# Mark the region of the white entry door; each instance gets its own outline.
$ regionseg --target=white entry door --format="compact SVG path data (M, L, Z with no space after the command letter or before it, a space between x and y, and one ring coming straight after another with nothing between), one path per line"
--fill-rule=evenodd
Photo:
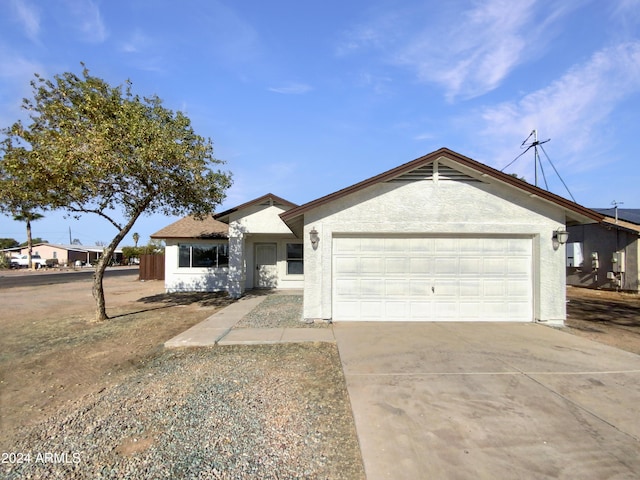
M255 288L275 288L277 285L277 249L275 243L261 243L255 245L255 260L256 268L254 284Z
M448 237L420 238L390 236L385 238L377 237L335 238L333 242L333 320L434 321L533 321L532 238L454 238Z

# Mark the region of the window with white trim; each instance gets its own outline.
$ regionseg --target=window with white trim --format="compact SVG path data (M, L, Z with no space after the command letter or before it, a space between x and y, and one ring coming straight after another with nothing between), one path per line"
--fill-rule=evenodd
M300 275L304 273L303 252L303 243L287 243L286 248L287 274L290 275Z
M228 247L228 243L204 244L194 244L179 244L178 265L181 268L214 268L227 267L229 263Z

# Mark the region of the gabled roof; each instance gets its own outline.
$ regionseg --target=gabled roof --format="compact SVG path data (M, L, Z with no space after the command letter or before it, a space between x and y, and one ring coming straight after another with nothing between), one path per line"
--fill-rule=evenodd
M194 216L187 216L175 222L153 234L149 237L160 239L167 239L171 238L175 239L188 238L209 239L228 238L228 225L222 222L216 220L212 217L208 216L201 220L197 220Z
M235 207L214 215L214 219L222 221L228 220L229 215L235 212L255 205L259 205L268 202L270 202L275 205L279 205L291 208L297 207L297 205L287 200L270 193L267 194Z
M300 226L302 216L308 211L379 183L388 181L431 163L442 157L475 171L481 176L517 188L532 197L536 197L544 201L555 204L565 210L568 214L581 222L588 221L598 222L603 220L604 215L530 184L511 175L502 172L446 148L441 148L431 153L365 180L282 213L280 217L293 231L296 226Z

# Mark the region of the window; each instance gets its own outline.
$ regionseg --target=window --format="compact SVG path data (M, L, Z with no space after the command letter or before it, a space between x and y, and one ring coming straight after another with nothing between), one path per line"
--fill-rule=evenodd
M566 267L583 267L584 260L583 253L583 246L582 242L571 242L566 245Z
M286 245L287 259L287 274L292 275L299 275L304 273L303 256L303 244L297 244L289 243Z
M201 267L199 268L218 268L228 266L229 257L228 256L228 244L218 243L220 244L179 244L178 265L181 268Z

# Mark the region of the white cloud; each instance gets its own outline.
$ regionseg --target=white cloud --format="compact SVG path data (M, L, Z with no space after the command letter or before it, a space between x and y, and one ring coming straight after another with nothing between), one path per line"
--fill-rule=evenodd
M279 87L269 87L268 90L272 92L283 94L289 94L298 95L307 93L314 89L310 85L299 83L289 83Z
M525 49L531 42L530 36L534 30L532 24L535 14L535 0L526 0L515 3L510 0L492 0L481 3L465 12L454 26L447 30L433 33L429 28L409 41L405 47L399 52L396 60L398 64L408 66L416 71L420 79L437 83L444 88L448 99L452 100L458 97L469 98L481 95L496 88L517 65L523 62Z
M538 129L541 135L540 139L551 137L556 140L554 150L562 153L563 163L568 164L579 162L584 163L585 150L601 147L598 132L600 128L605 126L616 108L630 96L640 92L640 42L636 41L603 49L597 52L585 63L572 67L563 76L546 87L525 96L518 101L504 103L482 110L479 121L485 126L481 130L481 136L494 145L488 148L494 152L515 152L514 146L519 144L533 128ZM497 153L493 158L503 162L516 156Z
M150 38L146 35L140 30L136 29L130 36L128 39L121 44L121 50L126 53L139 53L145 50L153 43Z
M14 52L0 44L0 127L5 127L19 119L25 120L27 116L25 111L21 107L23 98L32 97L32 91L30 83L34 78L34 73L47 74L43 65L29 60Z
M101 15L98 5L92 0L67 0L67 4L72 18L72 22L81 33L86 41L94 43L102 43L108 38L108 32Z
M571 11L583 5L582 1L567 6L560 2L549 2L545 0L521 0L517 2L510 0L475 0L445 4L435 7L427 2L420 8L377 13L372 20L349 31L344 40L335 51L340 56L360 54L370 50L381 52L378 57L391 64L404 67L414 72L421 81L438 84L444 89L446 98L451 101L460 98L473 98L484 94L498 87L517 66L535 57L548 46L553 36L551 31L555 24Z
M24 27L26 36L33 41L37 41L40 28L40 15L38 9L28 4L28 2L24 0L12 0L11 4L19 20Z

